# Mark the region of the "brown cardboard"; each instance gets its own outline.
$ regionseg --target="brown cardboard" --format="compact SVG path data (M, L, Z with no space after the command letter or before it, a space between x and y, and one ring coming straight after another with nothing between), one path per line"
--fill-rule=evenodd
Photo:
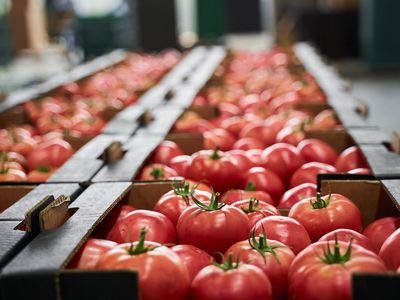
M331 146L340 153L347 148L355 145L355 144L352 138L345 130L341 129L327 129L325 130L309 130L305 131L306 138L312 138L319 139L325 142Z
M18 186L12 185L9 185L5 186L0 186L0 213L1 213L9 207L16 202L35 188L35 185Z
M71 136L66 135L68 136L64 136L64 140L71 144L72 148L76 151L83 147L84 145L94 138L94 136L83 136L79 137Z
M166 140L169 140L175 142L182 150L185 154L190 155L194 153L203 149L204 149L204 141L203 134L201 133L172 133L167 135Z
M213 119L219 116L219 114L220 114L217 106L208 105L198 106L194 106L192 105L185 110L197 113L200 117L204 119L209 120Z
M316 115L324 110L328 109L332 109L330 105L326 103L311 103L313 102L307 103L299 103L294 106L294 108L300 110L304 110L311 113L313 116L317 116Z

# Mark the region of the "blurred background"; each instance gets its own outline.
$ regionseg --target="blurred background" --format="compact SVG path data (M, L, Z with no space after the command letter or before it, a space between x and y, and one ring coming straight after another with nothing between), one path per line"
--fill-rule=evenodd
M400 2L392 0L249 0L55 0L0 0L0 93L4 95L14 90L43 81L55 74L70 69L80 63L119 48L136 51L158 51L168 48L186 49L199 44L221 44L230 47L254 50L267 49L277 44L287 46L300 41L306 41L318 48L321 54L337 65L343 75L353 81L353 92L357 97L379 99L385 94L384 100L371 102L371 110L380 115L385 114L381 101L386 101L385 106L393 104L399 92L400 72L400 36L397 31L400 26L399 14Z

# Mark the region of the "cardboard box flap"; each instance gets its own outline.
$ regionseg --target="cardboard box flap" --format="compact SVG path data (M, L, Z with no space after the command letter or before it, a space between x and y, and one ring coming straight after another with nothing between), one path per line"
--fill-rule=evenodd
M112 120L103 128L102 133L105 134L115 135L116 134L121 135L125 135L129 136L133 135L139 126L139 123L115 118Z
M127 135L111 135L101 134L94 138L77 152L75 153L75 157L95 159L99 158L107 147L113 142L119 141L118 142L124 143L128 140L129 136Z
M388 299L397 299L400 294L400 278L399 274L393 273L355 273L352 277L352 300L365 300Z
M103 161L99 160L90 160L86 158L73 157L69 160L61 167L49 178L48 182L64 182L69 183L67 182L78 183L84 183L89 182L94 175L99 171L103 164Z
M139 98L137 104L144 108L152 110L163 103L165 96L169 89L169 87L167 86L161 85L157 85L149 90Z
M177 91L176 94L173 99L170 100L169 103L180 106L185 107L189 107L192 103L196 95L199 91L199 89L197 89L191 86L186 85L182 85L176 88Z
M166 140L169 140L174 142L182 149L185 154L190 155L194 153L203 149L204 149L204 141L203 134L201 133L172 133L167 135Z
M354 141L358 144L382 144L386 142L390 141L390 137L379 129L377 128L352 128L348 130L349 134L353 137Z
M127 107L119 113L118 114L115 118L119 120L122 120L132 122L136 122L146 109L138 104L134 104Z
M400 156L394 152L390 152L384 145L360 145L360 148L364 155L373 173L376 177L380 179L391 178L400 178Z
M200 106L189 106L187 109L187 111L195 112L196 113L201 117L207 120L210 120L219 116L220 114L219 110L217 106L209 105L204 105Z
M324 130L323 129L319 130L311 130L305 131L306 138L313 138L321 140L332 146L334 148L340 153L347 148L354 145L352 138L345 130L341 129L328 129Z
M0 237L0 271L8 261L26 244L29 239L31 235L25 231L18 230L14 229L19 225L20 221L0 221L0 232L2 233Z
M11 186L9 182L7 185L0 185L0 212L1 213L22 198L35 188L35 185L22 185L12 184ZM1 215L1 214L0 215L0 219L3 219ZM5 220L6 219L10 219L6 217Z
M174 124L179 117L183 112L183 108L180 107L162 106L157 108L152 111L153 121L147 125L140 128L145 132L152 134L161 134L165 136L171 129Z
M392 180L383 180L381 181L383 185L387 192L391 194L395 203L395 204L398 208L400 211L400 179L394 179Z

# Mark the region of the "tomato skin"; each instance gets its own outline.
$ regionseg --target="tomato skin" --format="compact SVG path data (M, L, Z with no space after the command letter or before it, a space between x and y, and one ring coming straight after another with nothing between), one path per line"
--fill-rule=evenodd
M298 144L297 147L300 153L307 162L319 162L334 165L338 157L338 154L336 150L326 143L320 140L316 139L305 139Z
M0 173L0 182L13 181L21 182L22 181L26 181L27 179L25 172L24 172L20 170L12 169L8 169L10 170L2 170Z
M186 176L187 170L191 162L191 156L187 155L179 155L172 158L167 165L176 171L177 175L185 177Z
M38 168L40 169L30 171L27 176L27 181L34 182L46 182L53 174L54 172L55 171L50 168L47 170L46 170L42 168Z
M284 143L277 143L265 149L262 154L263 165L266 169L270 170L276 174L281 178L284 183L288 183L291 177L296 170L302 166L305 162L303 158L297 148L292 145Z
M188 272L191 283L195 277L202 269L211 264L213 260L211 256L207 253L200 249L194 246L190 245L177 245L169 248L180 257Z
M317 242L308 247L296 256L289 270L289 299L304 300L314 300L321 299L321 294L325 300L334 300L338 299L345 300L351 300L351 284L352 280L351 275L354 272L384 272L386 269L382 261L377 255L372 252L367 250L360 246L356 245L351 245L351 256L350 260L342 264L326 264L320 260L324 255L323 251L327 249L327 242ZM349 243L338 241L341 255L345 253Z
M257 190L264 191L271 195L276 203L280 198L284 192L284 186L280 178L276 174L269 170L262 167L253 167L246 172L243 177L242 184L242 188L244 188L250 183L254 184Z
M283 208L289 208L291 207L298 202L306 198L309 198L315 195L317 191L317 185L312 183L303 183L285 192L280 200L278 207Z
M270 216L274 216L281 215L277 208L270 204L266 203L262 201L257 201L255 209L258 211L250 212L246 212L246 211L249 207L250 202L255 200L248 198L249 199L245 199L237 201L232 204L233 207L236 207L243 210L246 214L248 218L250 223L250 227L252 227L260 220L266 217Z
M235 138L230 132L221 128L217 128L210 130L206 131L203 133L204 141L204 148L207 149L216 149L217 147L222 151L227 151L231 149L232 149L236 139Z
M138 271L140 299L145 300L152 300L165 299L169 300L180 299L185 300L188 294L190 285L189 278L185 267L178 255L166 247L154 242L145 241L145 246L154 247L153 250L137 255L130 255L128 249L132 246L136 246L139 242L121 244L106 252L100 259L96 265L96 269L103 269L114 270L125 269Z
M346 173L352 174L367 175L371 175L371 170L367 168L358 168L350 170Z
M382 258L386 265L389 270L397 270L400 266L400 251L399 253L400 245L400 229L398 229L390 235L385 241L382 245L382 246L379 252L379 256Z
M334 112L332 109L327 109L322 111L315 116L313 120L312 128L314 129L318 129L325 128L323 129L330 128L335 128L338 124L338 122Z
M235 242L246 239L250 230L249 220L244 212L237 208L226 205L220 209L213 211L206 211L196 206L191 206L184 210L179 219L177 225L178 239L180 244L189 244L198 247L213 256L216 252L223 252Z
M69 268L75 268L83 270L90 269L94 269L101 256L119 244L111 241L100 239L89 238L85 243L75 255L73 259L69 265Z
M107 235L107 239L119 243L125 243L137 241L139 238L139 234L142 227L147 228L147 233L146 240L156 242L161 244L176 243L176 231L174 226L170 220L165 216L158 212L140 209L131 212L118 220Z
M269 246L278 246L278 248L274 248L275 256L270 252L264 252L264 257L256 250L252 248L247 240L236 243L229 248L225 253L225 257L231 254L235 262L238 257L240 262L253 265L260 268L269 279L272 285L273 299L277 300L282 299L286 299L287 289L287 277L290 266L296 255L284 244L275 240L266 239Z
M224 193L221 197L221 199L223 199L226 204L232 204L238 201L253 197L254 198L263 202L273 205L274 201L273 200L269 194L263 191L248 191L240 189L232 189L234 190L229 190Z
M162 164L158 164L154 163L156 164L151 164L144 167L139 177L139 180L166 180L170 178L171 177L175 177L178 175L175 170L174 170L166 165Z
M172 158L176 157L177 156L184 155L183 151L180 148L175 142L171 141L163 141L155 150L153 156L153 162L156 163L165 164L169 164Z
M225 152L228 154L232 157L235 158L236 164L237 167L240 173L240 174L244 174L247 170L255 166L255 164L254 163L246 153L246 152L242 150L241 150L236 149Z
M335 166L339 172L347 172L354 169L363 168L367 168L368 166L363 157L361 152L359 148L355 146L353 146L346 149L341 153L336 161Z
M345 229L341 228L342 229L337 229L328 233L323 236L318 240L319 242L324 241L335 241L335 237L336 237L338 241L349 242L350 242L351 239L353 244L358 245L364 248L377 254L379 253L379 249L376 246L369 238L362 234L353 230L349 229Z
M267 276L258 268L254 266L246 264L240 264L237 269L225 271L214 265L208 266L201 270L194 279L191 286L191 299L196 300L218 300L222 299L241 300L256 300L263 299L268 300L272 299L272 289L271 284Z
M188 207L194 204L190 196L186 199L182 196L176 194L174 190L172 190L162 195L155 205L153 210L163 214L168 217L175 227L177 223L179 218L179 217L184 210ZM193 190L193 196L198 200L202 202L209 201L210 197L211 197L211 193L205 191L197 190Z
M387 217L376 220L370 224L364 229L363 234L372 240L379 249L380 249L385 240L397 229L400 228L400 217Z
M243 127L239 134L240 138L251 137L259 140L263 142L265 147L272 145L275 141L276 133L272 128L266 126L264 122L262 121L258 121L250 123Z
M294 205L290 210L288 216L300 222L306 229L312 241L315 242L324 235L336 229L345 228L354 230L358 232L362 232L363 226L362 219L362 215L359 209L351 200L340 194L333 194L329 195L323 196L320 198L327 203L326 207L320 208L313 208L310 202L317 202L318 196L302 200Z
M284 244L290 248L295 254L297 254L309 245L311 244L311 240L304 226L294 219L288 217L280 216L270 216L258 221L254 226L256 236L261 234L264 226L267 238L272 240L276 240Z
M265 148L264 143L260 141L257 139L250 137L247 137L239 139L233 144L232 148L235 149L245 150L255 149L259 149L263 150Z
M289 187L292 188L304 183L312 183L317 184L317 174L329 174L337 172L336 168L330 165L322 163L316 162L310 162L301 166L293 175L290 181Z
M301 131L299 126L288 126L281 129L276 136L276 142L283 143L287 143L296 146L303 140L305 139L305 133L302 129Z

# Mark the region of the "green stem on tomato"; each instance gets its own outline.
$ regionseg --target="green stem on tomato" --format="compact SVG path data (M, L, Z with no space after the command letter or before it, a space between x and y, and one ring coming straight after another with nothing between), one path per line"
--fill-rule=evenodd
M329 205L331 197L331 194L329 194L329 196L327 200L324 200L321 195L322 194L318 192L316 195L316 200L314 201L310 200L310 203L313 209L320 209L325 208Z
M218 192L214 193L214 192L211 193L211 197L210 202L208 205L203 203L195 197L193 191L191 193L191 197L194 203L201 209L207 211L214 211L222 209L226 204L222 200L221 202L219 201L220 195Z
M246 185L245 187L245 191L256 191L256 186L253 182L249 181Z
M222 158L222 156L218 153L219 151L219 147L216 147L213 151L213 152L209 157L214 160L218 160Z
M322 250L324 254L323 257L320 257L321 261L327 264L343 264L349 261L351 257L351 249L353 240L352 238L350 239L348 247L343 255L340 253L340 249L337 237L336 233L335 236L335 242L333 250L333 253L330 246L329 241L327 241L327 248Z
M162 178L164 175L164 171L163 169L154 167L151 171L150 174L153 178L157 180L158 179Z
M127 251L129 255L137 255L148 252L149 251L153 249L154 248L148 247L146 247L145 244L144 244L147 231L148 230L144 227L143 226L140 230L139 241L135 248L132 243Z
M264 263L266 263L266 257L265 253L271 253L273 257L277 260L278 263L280 263L279 259L275 250L275 249L284 247L285 246L280 246L278 245L272 246L268 244L268 242L264 226L262 224L262 232L263 233L258 236L258 241L255 233L255 229L254 228L252 232L248 239L248 242L251 247L255 250L262 255L263 259L264 259Z
M219 264L215 262L214 265L219 268L225 271L236 269L239 267L239 256L237 256L236 262L233 261L233 257L231 253L230 255L229 253L227 261L225 258L222 254L218 253L221 255L222 259L222 263L220 264Z

